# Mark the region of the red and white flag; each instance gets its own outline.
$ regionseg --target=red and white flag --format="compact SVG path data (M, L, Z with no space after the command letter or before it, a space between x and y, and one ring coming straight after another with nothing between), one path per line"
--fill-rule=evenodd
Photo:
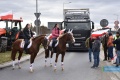
M1 13L0 14L0 19L3 20L9 19L12 20L13 19L13 15L12 11L7 11L9 12Z
M99 37L104 35L105 34L110 30L108 29L104 30L102 30L96 31L91 34L92 37Z

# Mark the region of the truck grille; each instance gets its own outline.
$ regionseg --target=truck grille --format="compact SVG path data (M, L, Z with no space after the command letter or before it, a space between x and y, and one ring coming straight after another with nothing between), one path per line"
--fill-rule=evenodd
M73 34L74 37L80 37L82 35L80 34Z

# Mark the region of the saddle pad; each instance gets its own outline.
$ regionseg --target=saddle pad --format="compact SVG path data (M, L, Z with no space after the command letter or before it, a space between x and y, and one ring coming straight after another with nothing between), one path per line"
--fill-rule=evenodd
M51 47L52 47L53 41L52 39L49 45ZM55 47L58 45L59 41L58 39L57 42L55 45Z
M23 38L20 45L20 48L24 48L25 42ZM30 42L28 46L26 47L29 48L32 46L32 39L30 39Z

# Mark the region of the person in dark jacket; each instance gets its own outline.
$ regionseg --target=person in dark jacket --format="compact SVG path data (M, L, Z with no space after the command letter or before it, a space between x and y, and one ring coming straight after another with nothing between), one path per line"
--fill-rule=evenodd
M90 68L94 68L99 66L99 60L100 62L99 58L100 50L100 46L101 42L99 37L95 37L94 40L92 48L94 60L94 63L92 67Z
M23 30L22 28L20 32L19 30L19 34L18 38L20 39L24 39L24 35Z
M27 47L29 43L29 40L32 36L33 38L33 33L31 29L31 25L30 24L26 24L25 29L24 27L23 32L25 43L24 49L27 54Z
M114 42L113 40L113 44L117 45L116 46L116 52L117 56L116 63L116 67L118 67L120 62L120 38L116 39Z
M18 32L19 31L17 27L13 27L11 30L11 40L13 43L16 39L16 36Z
M115 35L114 40L118 39L119 37L120 39L120 33L118 32L116 32L116 37ZM114 45L115 49L115 53L117 53L116 45ZM117 60L116 58L116 62L113 64L116 64Z

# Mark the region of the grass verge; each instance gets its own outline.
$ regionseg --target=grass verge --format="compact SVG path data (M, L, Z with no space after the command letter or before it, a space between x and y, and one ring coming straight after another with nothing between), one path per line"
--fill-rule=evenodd
M3 53L0 53L0 64L10 61L11 61L11 51L7 51ZM28 54L24 54L24 52L22 56L26 56ZM16 58L17 58L19 54L17 52ZM40 48L43 48L41 44Z
M11 61L11 51L7 51L4 53L0 53L0 64L10 61ZM18 57L18 53L17 52L16 59ZM23 55L21 56L23 56L27 55L23 53Z

